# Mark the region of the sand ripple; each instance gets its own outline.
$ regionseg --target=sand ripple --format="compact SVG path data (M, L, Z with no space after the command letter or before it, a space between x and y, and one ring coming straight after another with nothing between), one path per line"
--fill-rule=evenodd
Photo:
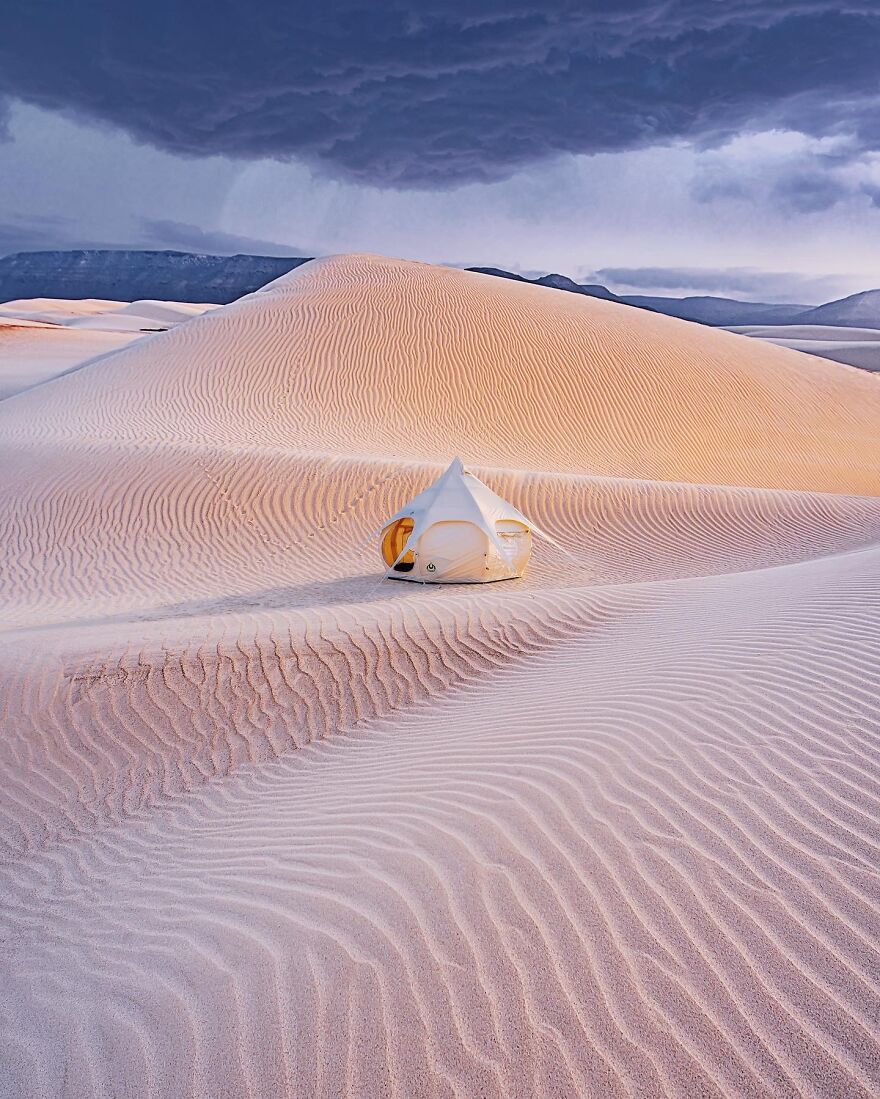
M418 265L353 256L305 266L263 291L5 402L0 410L0 598L0 1096L402 1096L875 1096L880 1088L880 479L876 448L880 395L877 379L729 335L601 302ZM540 544L525 581L457 591L380 582L368 534L458 451L496 488L572 549L570 558Z

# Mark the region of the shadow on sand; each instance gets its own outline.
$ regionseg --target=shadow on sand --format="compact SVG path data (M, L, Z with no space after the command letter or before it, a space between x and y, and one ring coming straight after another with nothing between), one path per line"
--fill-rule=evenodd
M416 595L429 595L439 590L436 586L396 582L373 573L299 585L281 586L210 599L192 600L134 609L114 614L64 620L52 623L40 623L30 627L14 627L12 632L19 633L48 629L84 628L136 622L142 623L233 614L305 609L323 606L387 602Z

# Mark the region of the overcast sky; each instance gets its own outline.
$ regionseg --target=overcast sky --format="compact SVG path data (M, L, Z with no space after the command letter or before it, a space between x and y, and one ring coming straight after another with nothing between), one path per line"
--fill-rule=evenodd
M32 0L7 14L0 48L0 251L99 246L308 255L357 250L469 265L496 265L527 272L557 271L624 291L703 293L812 303L880 284L880 5L874 0L563 0L373 0L154 1L121 5L107 0Z

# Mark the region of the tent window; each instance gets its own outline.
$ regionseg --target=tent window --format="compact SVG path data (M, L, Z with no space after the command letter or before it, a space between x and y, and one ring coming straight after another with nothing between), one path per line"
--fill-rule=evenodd
M393 524L385 531L382 541L382 553L386 566L402 573L411 571L414 567L415 559L413 552L409 550L398 560L403 549L414 528L414 521L410 518L402 518Z
M511 567L521 571L527 564L531 550L531 533L528 527L515 520L500 520L495 523L496 532L505 556Z
M529 528L525 525L515 520L497 520L495 525L497 535L503 542L509 540L514 541L521 539L530 534Z

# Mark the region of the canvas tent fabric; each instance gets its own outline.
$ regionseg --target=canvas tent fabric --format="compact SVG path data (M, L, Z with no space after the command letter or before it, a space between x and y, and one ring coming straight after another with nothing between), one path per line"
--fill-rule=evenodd
M388 520L382 530L381 549L387 577L427 583L480 583L516 578L523 574L531 552L533 524L515 508L465 469L459 459L455 459L441 477Z

